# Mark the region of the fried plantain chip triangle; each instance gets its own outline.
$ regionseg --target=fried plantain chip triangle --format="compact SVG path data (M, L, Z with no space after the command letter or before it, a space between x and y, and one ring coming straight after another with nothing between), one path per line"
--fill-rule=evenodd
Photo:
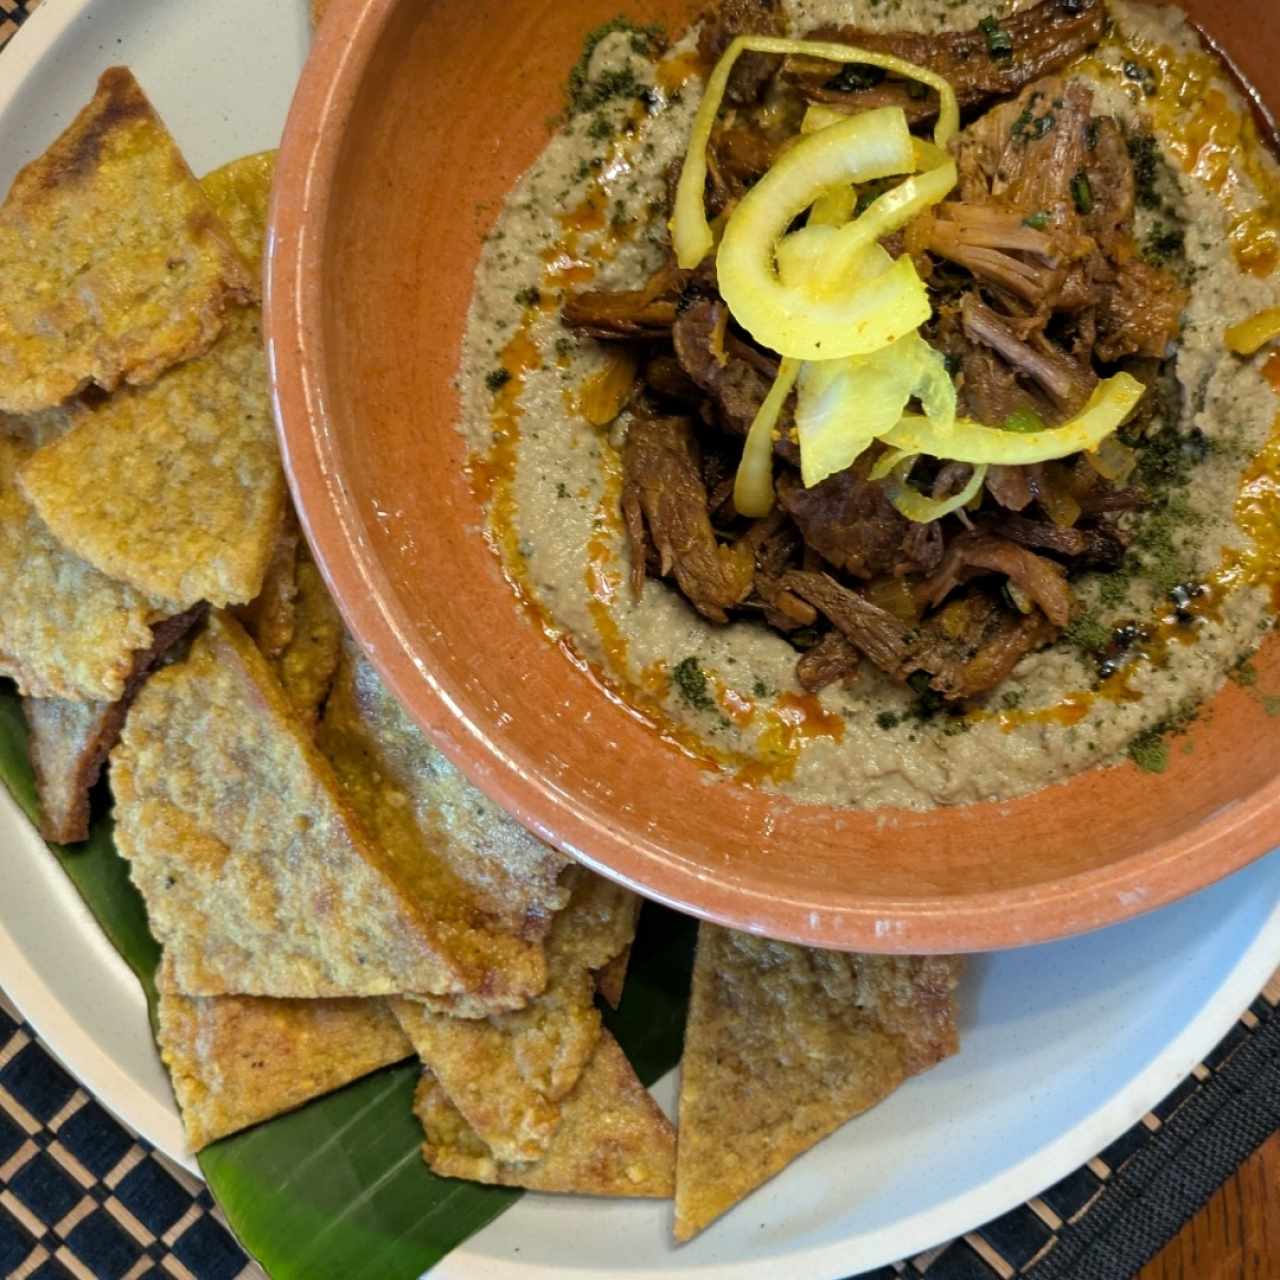
M175 610L110 578L65 548L49 531L21 492L17 474L34 453L31 437L0 430L0 601L0 674L14 678L24 696L114 702L122 696L137 654L152 644L151 625Z
M308 997L416 992L445 995L473 990L490 976L486 957L475 955L471 900L427 893L360 827L327 764L292 710L265 660L236 621L216 612L184 660L153 675L133 705L112 761L117 843L146 902L152 930L165 949L158 980L161 990L196 995L244 994Z
M197 608L157 623L151 630L151 647L133 656L133 670L122 696L114 702L73 700L58 698L22 698L22 708L28 729L28 749L41 808L41 832L48 841L65 844L80 842L89 836L90 793L122 728L129 703L153 667L184 637L203 612Z
M429 1070L424 1072L415 1097L415 1112L427 1133L422 1155L431 1169L439 1175L546 1192L606 1196L669 1197L674 1184L675 1134L671 1124L641 1084L614 1038L605 1030L576 1087L563 1104L561 1122L545 1155L536 1162L514 1163L498 1160L470 1126Z
M147 384L170 366L205 352L221 331L227 307L256 298L256 282L164 126L128 69L117 67L104 71L92 100L48 150L19 173L0 211L0 409L21 414L57 404L92 383L109 391L121 383Z
M686 1241L813 1145L893 1092L909 1076L955 1052L957 1044L952 997L959 967L954 959L856 955L794 946L702 923L699 931L681 1071L675 1217L675 1239Z
M594 972L627 947L634 931L637 899L627 890L579 866L565 872L574 896L554 921L546 944L547 988L523 1009L474 1020L436 1012L410 1000L393 1001L393 1008L419 1054L478 1137L501 1162L538 1160L548 1151L562 1118L560 1101L573 1090L600 1037L601 1019L594 1002Z
M460 1005L447 1001L443 1008L472 1015L522 1007L548 980L542 944L555 913L569 897L559 880L567 859L531 834L475 788L427 738L395 700L371 664L348 637L336 683L327 703L319 737L320 748L332 763L352 807L398 874L425 900L467 922L466 944L485 977Z
M237 158L207 174L200 180L200 185L243 258L256 274L260 272L265 245L268 211L277 152L272 150Z
M412 1054L412 1049L384 1000L351 998L296 1000L241 996L193 997L162 993L158 1007L158 1040L179 1105L190 1148L195 1152L219 1138L276 1116Z
M168 371L148 387L122 389L96 407L79 410L68 432L39 450L23 467L21 481L25 495L54 536L68 549L110 577L183 609L204 599L217 606L251 601L259 594L276 541L284 504L284 484L272 420L258 310L240 307L229 313L223 333L209 351Z

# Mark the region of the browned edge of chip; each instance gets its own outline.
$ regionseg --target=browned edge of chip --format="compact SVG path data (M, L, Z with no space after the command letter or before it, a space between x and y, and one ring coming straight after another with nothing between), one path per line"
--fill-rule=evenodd
M138 652L122 698L113 703L97 702L72 703L62 699L22 698L22 708L28 727L28 749L40 805L39 831L45 840L63 845L81 842L89 836L90 794L121 731L130 704L156 663L186 635L206 610L201 604L152 626L153 643L148 650ZM67 712L79 720L68 736Z
M595 973L596 990L611 1008L616 1010L621 1002L628 970L632 944L628 943L626 947Z
M299 593L298 577L301 531L291 502L286 497L281 514L280 526L258 595L250 602L232 607L231 611L264 655L271 660L278 658L293 641L296 628L296 605Z

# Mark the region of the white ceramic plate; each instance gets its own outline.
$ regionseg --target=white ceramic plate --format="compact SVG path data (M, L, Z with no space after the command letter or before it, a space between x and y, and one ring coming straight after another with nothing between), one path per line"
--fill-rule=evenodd
M539 1280L576 1272L587 1275L834 1278L890 1262L962 1233L1031 1197L1093 1156L1165 1096L1216 1043L1280 963L1280 855L1274 855L1224 884L1146 919L1075 941L974 959L965 989L962 1052L817 1148L689 1246L671 1248L668 1206L530 1196L448 1258L436 1271L449 1280ZM308 40L304 0L191 2L62 0L42 6L0 58L0 188L69 121L108 64L130 64L198 171L276 143ZM7 797L0 795L0 983L72 1072L113 1111L161 1149L189 1165L168 1085L153 1049L140 990L53 860ZM675 1096L670 1077L656 1090L666 1106Z

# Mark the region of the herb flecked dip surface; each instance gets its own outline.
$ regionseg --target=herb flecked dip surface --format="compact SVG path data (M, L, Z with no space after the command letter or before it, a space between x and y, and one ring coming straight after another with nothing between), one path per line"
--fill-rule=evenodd
M1280 554L1279 358L1231 356L1224 345L1225 328L1280 301L1275 270L1280 182L1275 163L1253 133L1247 106L1177 11L1112 0L1112 27L1100 46L1066 73L1087 79L1098 113L1115 115L1130 137L1137 183L1136 236L1149 260L1167 264L1191 290L1180 341L1141 446L1137 477L1151 502L1121 518L1131 544L1120 570L1073 578L1078 615L1055 645L1026 657L990 700L956 709L893 683L866 661L853 681L807 695L795 681L796 647L752 621L710 625L668 584L649 577L638 599L628 589L629 555L619 510L626 413L606 427L593 426L634 375L623 353L569 333L559 319L563 297L585 288L638 288L668 255L667 173L685 152L705 73L695 54L696 31L667 47L656 33L619 22L592 36L572 80L566 121L510 196L488 237L476 281L459 381L475 484L489 506L492 538L517 589L629 701L686 749L717 762L723 772L812 801L861 807L953 804L1011 797L1128 754L1142 767L1159 770L1167 760L1167 741L1244 661L1273 623ZM797 33L831 21L884 30L970 29L989 15L989 5L937 0L876 4L863 0L795 1L783 7Z

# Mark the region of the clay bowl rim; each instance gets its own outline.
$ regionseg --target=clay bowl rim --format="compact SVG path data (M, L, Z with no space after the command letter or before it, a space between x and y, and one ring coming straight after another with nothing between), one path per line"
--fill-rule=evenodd
M540 786L506 756L438 673L416 660L379 594L380 573L373 555L356 534L362 518L342 480L336 436L326 410L323 263L330 199L344 135L362 78L384 28L401 0L337 0L318 33L292 102L279 151L265 264L264 319L274 407L285 468L301 522L346 623L402 705L471 781L531 830L587 865L653 899L700 918L805 944L891 952L985 951L1051 941L1121 922L1197 891L1256 860L1280 842L1280 775L1243 799L1224 805L1199 824L1122 861L1017 888L894 899L886 896L840 906L740 885L716 887L705 871L662 856L576 810L571 801ZM432 729L446 722L460 731L443 734Z

